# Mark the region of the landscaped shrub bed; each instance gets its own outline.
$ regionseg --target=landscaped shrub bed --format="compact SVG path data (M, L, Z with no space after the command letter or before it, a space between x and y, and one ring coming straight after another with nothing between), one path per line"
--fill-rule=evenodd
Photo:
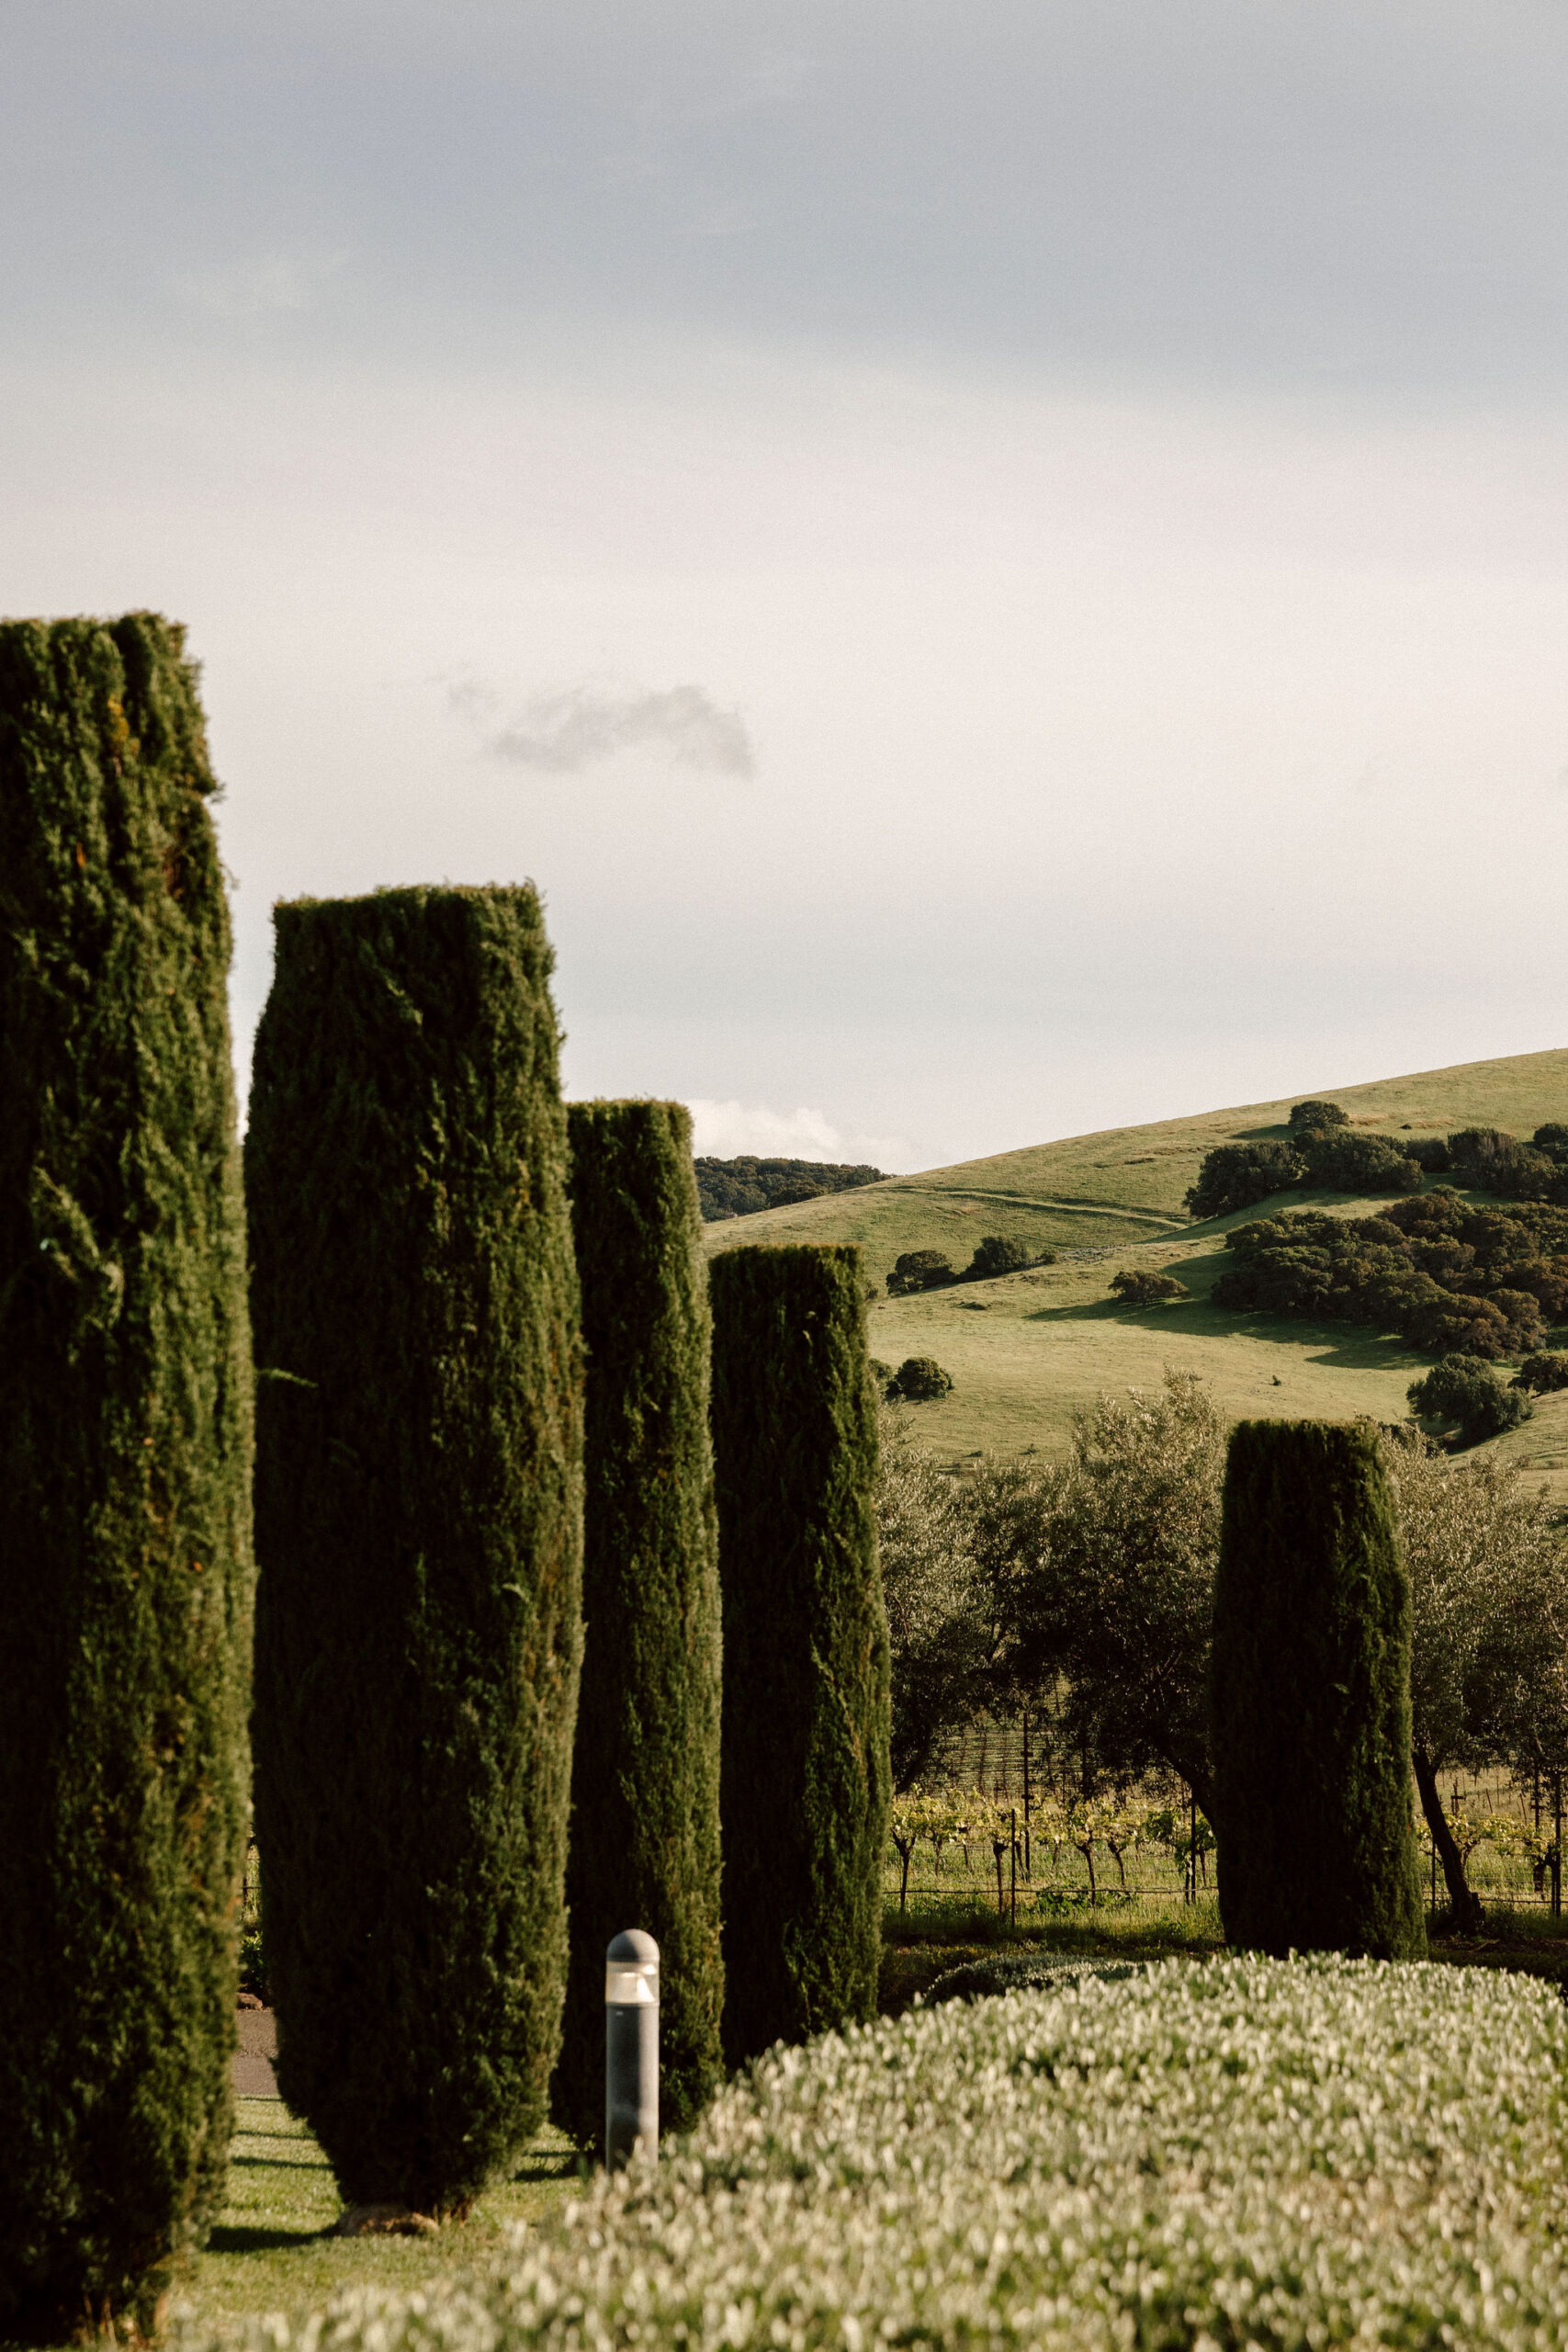
M1568 2271L1552 2218L1562 2199L1568 2013L1546 1987L1465 1970L1325 1961L1166 1963L1130 1979L940 2007L771 2054L720 2097L687 2147L649 2170L598 2179L558 2222L520 2240L508 2266L489 2278L406 2297L349 2296L302 2326L254 2323L248 2345L391 2352L418 2346L689 2347L1031 2345L1083 2352L1089 2347L1498 2346L1553 2346L1568 2339Z

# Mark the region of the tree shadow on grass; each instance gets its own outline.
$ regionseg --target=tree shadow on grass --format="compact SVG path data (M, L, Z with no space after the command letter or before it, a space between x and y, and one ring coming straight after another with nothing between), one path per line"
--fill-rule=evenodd
M210 2233L206 2250L210 2254L248 2254L293 2249L332 2236L334 2225L330 2223L321 2226L295 2229L233 2224L214 2226Z
M1392 1334L1376 1332L1371 1326L1308 1321L1217 1306L1202 1296L1137 1307L1129 1306L1118 1297L1034 1310L1021 1320L1057 1325L1089 1322L1117 1322L1179 1346L1183 1340L1244 1337L1309 1351L1314 1363L1339 1370L1423 1372L1432 1360Z

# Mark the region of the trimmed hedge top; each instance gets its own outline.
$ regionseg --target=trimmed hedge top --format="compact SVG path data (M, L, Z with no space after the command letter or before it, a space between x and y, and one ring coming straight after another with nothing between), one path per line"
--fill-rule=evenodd
M254 2322L243 2339L259 2352L330 2339L335 2352L598 2351L680 2343L690 2352L870 2352L882 2344L1111 2352L1117 2347L1466 2346L1472 2352L1530 2352L1568 2340L1568 2265L1557 2220L1564 2191L1568 2015L1551 1989L1519 1980L1436 1966L1232 1960L1156 1965L1129 1979L945 2006L770 2055L721 2095L682 2156L596 2181L550 2225L530 2229L491 2278L344 2297L298 2335L278 2321Z

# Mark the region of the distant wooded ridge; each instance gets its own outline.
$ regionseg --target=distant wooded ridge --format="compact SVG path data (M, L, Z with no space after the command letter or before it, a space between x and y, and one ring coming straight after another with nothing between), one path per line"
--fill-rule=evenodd
M699 1157L694 1162L702 1216L708 1222L720 1221L882 1181L884 1171L871 1166L814 1162L806 1159L742 1156L730 1159Z

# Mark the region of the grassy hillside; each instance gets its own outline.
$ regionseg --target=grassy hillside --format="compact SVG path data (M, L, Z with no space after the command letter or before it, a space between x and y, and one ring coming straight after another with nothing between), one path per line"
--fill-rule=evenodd
M883 1279L900 1250L937 1247L962 1265L983 1233L1003 1233L1065 1253L1055 1267L871 1305L872 1351L893 1366L913 1353L935 1356L956 1382L945 1402L915 1408L921 1439L949 1459L984 1451L1063 1453L1074 1414L1105 1393L1156 1385L1167 1363L1201 1373L1227 1416L1404 1419L1406 1388L1431 1361L1361 1327L1287 1320L1215 1308L1209 1296L1227 1261L1223 1234L1237 1216L1193 1226L1180 1211L1180 1196L1214 1144L1246 1136L1283 1135L1290 1102L1286 1100L1033 1148L708 1227L710 1249L766 1240L860 1240L872 1274ZM1466 1066L1351 1089L1316 1088L1375 1132L1447 1133L1465 1125L1495 1125L1525 1135L1549 1118L1568 1119L1568 1050ZM1568 1394L1539 1401L1536 1419L1497 1443L1508 1456L1530 1463L1568 1502ZM1108 1293L1110 1277L1123 1264L1172 1271L1192 1290L1191 1301L1133 1309ZM1334 1194L1291 1194L1288 1204L1361 1216L1379 1204Z
M1012 1454L1036 1448L1051 1457L1065 1453L1073 1416L1104 1394L1157 1386L1166 1364L1201 1374L1225 1417L1350 1418L1361 1414L1393 1423L1407 1417L1406 1388L1433 1361L1362 1326L1282 1318L1219 1308L1209 1295L1229 1259L1213 1225L1186 1244L1138 1244L1106 1256L896 1300L874 1301L869 1311L872 1352L894 1367L909 1355L931 1355L954 1377L954 1390L943 1402L913 1408L921 1442L946 1459L959 1460L980 1450ZM1557 1500L1568 1506L1568 1391L1535 1400L1535 1418L1495 1443L1495 1450L1540 1472ZM1189 1286L1191 1299L1134 1309L1109 1293L1110 1277L1123 1264L1170 1271ZM1319 1195L1310 1204L1368 1215L1377 1204Z
M1556 1049L1343 1088L1315 1086L1275 1101L1030 1147L708 1227L710 1249L775 1240L858 1241L865 1251L868 1272L881 1282L902 1251L929 1248L945 1250L956 1266L966 1262L978 1238L993 1232L1042 1248L1063 1249L1166 1238L1193 1231L1181 1203L1204 1155L1221 1142L1263 1136L1284 1137L1291 1102L1314 1095L1337 1101L1355 1123L1379 1134L1446 1134L1466 1125L1491 1125L1526 1136L1543 1121L1568 1120L1568 1049Z

